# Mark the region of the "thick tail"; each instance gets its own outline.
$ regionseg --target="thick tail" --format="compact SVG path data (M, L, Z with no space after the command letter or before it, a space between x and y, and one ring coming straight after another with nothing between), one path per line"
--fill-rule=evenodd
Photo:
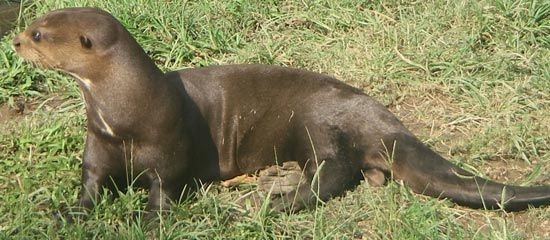
M497 209L502 208L507 211L519 211L527 208L530 206L536 207L546 205L550 205L550 186L525 187L506 185L475 176L471 173L453 164L434 152L413 136L406 134L400 134L393 138L395 141L395 147L393 150L393 160L392 169L394 178L403 180L406 185L411 187L415 192L430 196L449 199L455 203L473 208Z

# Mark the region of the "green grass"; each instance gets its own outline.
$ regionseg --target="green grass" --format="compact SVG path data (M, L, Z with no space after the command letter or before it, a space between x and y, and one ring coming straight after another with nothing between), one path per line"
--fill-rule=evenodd
M264 63L304 68L333 75L363 90L389 107L423 140L452 161L481 175L514 184L550 184L550 20L550 4L544 1L498 0L476 1L366 1L354 0L282 1L237 0L219 1L168 1L169 7L155 1L77 1L44 0L26 6L20 19L23 26L50 10L71 6L97 6L112 12L132 33L161 68L165 70L229 63ZM103 200L85 223L70 225L58 224L53 216L62 205L75 203L79 185L80 167L85 131L85 114L77 85L74 80L58 73L34 68L16 56L9 44L17 30L0 40L0 110L15 107L17 102L27 102L25 114L0 115L0 239L68 238L135 239L147 238L170 239L352 239L549 239L550 208L535 209L513 214L496 211L473 210L418 195L395 182L380 188L369 188L366 183L321 207L294 214L280 214L237 205L237 201L250 186L230 190L216 184L203 187L194 199L182 203L170 214L163 217L161 225L148 230L128 217L135 211L144 207L145 192L131 191L114 200Z

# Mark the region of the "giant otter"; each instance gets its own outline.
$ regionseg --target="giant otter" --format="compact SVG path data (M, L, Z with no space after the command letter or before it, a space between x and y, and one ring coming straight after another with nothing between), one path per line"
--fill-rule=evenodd
M172 200L177 200L185 189L192 188L195 181L209 182L227 179L290 160L297 161L303 171L305 181L295 189L274 200L272 207L281 210L299 210L320 199L325 200L340 194L356 185L364 176L381 185L390 177L401 180L415 192L439 198L447 198L458 204L476 208L501 208L510 211L550 204L550 186L525 187L505 185L481 178L452 164L423 144L386 108L359 90L329 76L304 70L268 65L233 65L186 69L164 73L159 69L125 28L110 13L94 8L69 8L51 12L35 21L14 39L13 44L18 54L38 66L60 70L73 76L78 82L85 100L88 125L82 168L82 185L77 206L90 209L103 187L125 186L129 177L138 179L136 184L150 189L146 210L153 212L169 206Z

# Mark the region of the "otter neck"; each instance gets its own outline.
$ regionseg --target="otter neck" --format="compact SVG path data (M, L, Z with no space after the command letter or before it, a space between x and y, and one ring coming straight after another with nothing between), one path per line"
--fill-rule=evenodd
M173 99L178 97L176 92L171 89L163 73L153 62L133 39L129 39L123 44L118 44L111 52L107 63L98 63L106 67L96 67L97 72L84 72L84 74L72 74L77 78L85 99L89 127L108 136L119 138L129 138L125 136L134 138L139 135L138 130L139 121L147 121L156 122L163 121L163 114L152 114L167 106L166 99Z

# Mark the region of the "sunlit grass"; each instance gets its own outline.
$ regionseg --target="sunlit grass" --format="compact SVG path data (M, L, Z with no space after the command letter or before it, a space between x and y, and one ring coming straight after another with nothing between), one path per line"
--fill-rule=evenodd
M333 75L363 90L389 107L423 140L452 161L481 175L514 184L550 184L550 58L550 5L542 1L371 1L344 0L294 1L263 1L245 0L211 1L73 1L45 0L26 5L20 19L23 25L50 10L71 6L98 6L111 12L124 24L163 70L231 63L262 63L304 68ZM37 69L21 61L10 48L13 33L0 40L0 107L13 108L17 101L25 101L29 106L23 115L11 114L0 122L0 239L61 238L140 239L147 238L178 239L361 239L548 239L549 208L535 209L517 214L466 209L446 202L413 194L397 182L381 188L369 188L366 183L321 207L290 215L238 206L236 202L247 188L225 189L216 184L203 187L196 197L182 203L171 213L163 217L162 225L148 230L129 216L144 207L145 193L138 190L127 193L115 200L103 200L85 223L70 225L58 224L54 216L62 206L76 202L85 130L85 114L77 85L71 78L55 72Z

